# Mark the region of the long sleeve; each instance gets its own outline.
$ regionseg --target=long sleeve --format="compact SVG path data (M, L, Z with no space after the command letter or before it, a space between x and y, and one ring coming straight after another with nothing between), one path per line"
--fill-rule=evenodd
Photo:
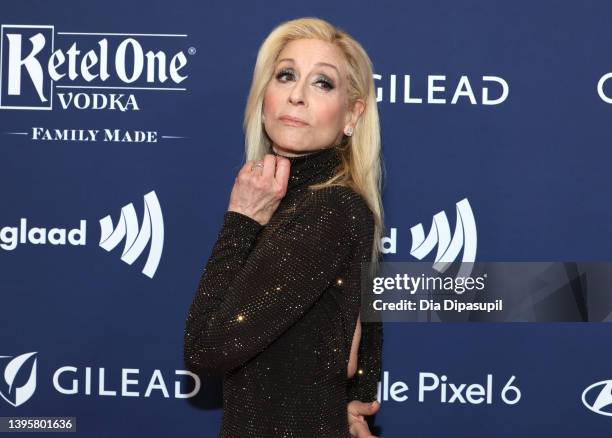
M351 250L351 245L342 244L347 227L347 213L342 204L331 197L319 194L305 203L293 217L256 245L253 245L263 226L249 217L238 213L226 212L223 225L201 278L187 318L185 332L185 360L190 367L215 375L220 375L241 365L258 354L303 316L333 280L338 269Z
M377 385L381 377L382 348L383 332L382 322L362 322L362 332L358 352L358 362L357 371L353 377L348 381L347 388L347 398L349 402L353 400L359 400L365 402L370 402L377 399Z

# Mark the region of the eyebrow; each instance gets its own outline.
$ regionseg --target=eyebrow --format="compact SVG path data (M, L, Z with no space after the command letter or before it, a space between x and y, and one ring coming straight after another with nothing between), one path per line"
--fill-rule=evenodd
M340 73L338 69L335 65L324 62L320 62L315 64L317 66L327 66L332 68L335 69L339 77L340 75ZM291 58L284 58L280 60L279 60L277 64L278 64L283 61L289 61L295 63L295 60Z

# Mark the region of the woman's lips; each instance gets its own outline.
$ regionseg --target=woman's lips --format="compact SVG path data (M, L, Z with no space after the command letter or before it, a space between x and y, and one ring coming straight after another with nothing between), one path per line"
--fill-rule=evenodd
M297 119L287 116L283 116L279 118L283 124L296 127L302 127L307 126L307 123L301 121Z

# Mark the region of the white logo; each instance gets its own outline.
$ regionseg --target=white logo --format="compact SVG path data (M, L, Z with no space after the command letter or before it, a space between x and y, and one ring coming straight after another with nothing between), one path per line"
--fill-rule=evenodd
M146 275L152 279L156 271L162 254L164 237L164 222L159 202L154 190L144 196L144 211L142 225L139 231L135 209L131 203L123 207L121 211L121 216L115 229L110 214L99 220L101 231L99 246L110 252L125 238L125 245L121 259L130 265L140 256L149 241L151 241L148 259L142 271ZM69 244L75 246L86 245L87 220L81 219L79 228L68 229L55 227L48 229L44 227L28 227L28 218L21 218L19 227L0 226L0 248L9 251L15 250L19 244L48 245L65 245Z
M611 104L612 102L612 98L606 95L604 89L606 82L607 81L612 78L612 72L611 72L604 74L599 80L597 86L597 91L600 98L606 103Z
M82 369L72 366L63 366L55 370L52 380L55 390L61 394L68 395L89 395L123 397L150 397L156 390L165 398L185 399L195 396L201 388L201 382L199 376L187 370L175 370L174 392L171 392L173 385L169 385L161 370L155 369L148 380L145 388L140 369L134 368L120 368L120 375L111 379L107 379L106 369L87 367ZM184 392L185 386L178 376L189 376L194 383L194 388L189 392ZM120 383L112 390L108 380Z
M87 220L79 220L79 227L68 230L64 228L55 227L48 229L44 227L32 227L28 228L28 222L27 218L20 218L20 227L0 227L0 248L9 251L15 250L18 244L24 244L28 243L36 245L44 245L48 244L55 245L66 245L68 244L76 246L86 244L86 230Z
M376 102L386 101L392 103L397 103L397 94L403 94L403 104L423 104L424 100L426 104L446 104L449 97L451 104L457 104L459 99L468 100L471 105L477 105L479 96L481 105L499 105L507 99L509 91L509 85L504 78L497 76L482 76L479 80L481 84L475 93L471 83L476 80L471 80L463 74L457 82L453 82L449 88L446 83L447 75L426 75L426 97L417 97L411 93L411 75L403 74L403 88L398 83L397 74L389 74L388 87L381 74L373 74L373 80L383 82L383 86L376 88ZM489 87L494 89L493 94L498 94L498 97L490 98ZM388 97L387 97L384 90L388 90Z
M53 387L59 394L68 395L86 395L128 397L141 397L148 398L157 394L165 398L185 399L193 397L198 394L201 388L201 382L199 376L188 370L174 370L174 378L173 385L160 369L156 369L150 374L143 377L141 370L134 368L122 368L113 371L119 375L114 375L112 379L107 379L106 369L89 367L79 368L72 366L63 366L56 369L52 377ZM15 357L7 364L3 374L2 386L0 394L8 403L15 407L22 405L32 397L36 388L36 358L30 360L38 352L32 352ZM29 368L29 376L26 383L19 387L15 386L16 382L21 382L27 375ZM120 382L113 388L107 381ZM28 359L31 363L31 367L24 366ZM0 356L0 358L11 358L11 356ZM8 384L8 391L3 389ZM186 393L190 386L194 387ZM188 385L190 379L193 385ZM20 370L24 370L19 377Z
M607 416L612 416L612 380L605 381L600 381L589 386L582 392L582 402L587 408L596 413ZM598 387L602 387L601 389L594 399L591 394L596 393ZM587 401L587 396L591 401L593 402Z
M162 254L164 237L164 223L161 208L155 192L151 191L144 196L144 211L142 225L139 231L137 216L133 204L129 203L122 208L121 216L115 229L110 214L100 220L101 233L99 246L110 252L125 238L125 244L121 259L130 265L140 256L148 242L151 241L148 258L142 272L150 278L154 276Z
M494 384L494 374L486 374L486 382L465 383L451 382L446 374L441 375L431 372L418 372L418 381L415 385L417 398L412 398L420 403L439 402L445 404L451 404L455 403L476 405L483 404L499 404L499 400L507 405L515 405L522 399L522 392L515 382L516 376L512 375L501 388ZM379 403L388 401L403 402L409 400L410 386L402 380L391 381L388 371L384 371L377 387L377 399ZM500 377L496 376L495 380L499 381ZM505 382L502 377L501 382Z
M35 357L31 362L31 366L27 380L22 386L15 386L16 377L22 368L27 369L24 365L28 360L38 352L26 353L16 357L9 361L4 370L2 384L0 391L0 396L14 407L18 407L28 401L34 393L36 388L36 376L37 360ZM10 358L13 356L0 356L0 358Z
M451 230L446 214L442 211L434 215L432 225L427 238L425 238L424 230L421 223L411 227L412 245L410 252L413 256L420 260L427 256L437 244L438 247L433 267L437 272L444 272L457 257L463 246L463 253L462 262L470 264L468 268L461 267L458 276L468 276L471 272L472 267L471 263L475 261L477 245L477 231L474 216L468 200L465 198L456 204L456 222L455 231L451 240Z
M174 52L158 50L160 37L165 39L163 47L168 47L168 39L180 40L186 34L146 34L90 32L56 32L53 25L2 25L0 31L0 51L3 55L0 65L0 109L49 110L53 108L54 88L63 109L73 108L80 109L140 110L132 90L186 91L185 87L176 87L188 77L180 71L189 63L178 43ZM195 52L193 47L187 53Z

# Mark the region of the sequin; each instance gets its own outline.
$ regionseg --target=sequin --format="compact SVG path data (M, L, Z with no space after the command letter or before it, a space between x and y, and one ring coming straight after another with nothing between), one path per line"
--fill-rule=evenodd
M223 376L223 416L219 438L248 437L348 437L347 404L350 400L375 401L381 369L382 323L363 322L358 354L358 372L347 380L347 370L352 341L359 312L361 263L370 260L374 227L373 215L360 195L346 187L330 187L316 191L309 189L308 185L325 181L333 175L341 159L338 149L330 148L300 157L290 157L291 167L287 192L268 224L264 226L248 216L230 210L225 213L219 234L202 274L186 320L184 353L188 368L202 374Z

